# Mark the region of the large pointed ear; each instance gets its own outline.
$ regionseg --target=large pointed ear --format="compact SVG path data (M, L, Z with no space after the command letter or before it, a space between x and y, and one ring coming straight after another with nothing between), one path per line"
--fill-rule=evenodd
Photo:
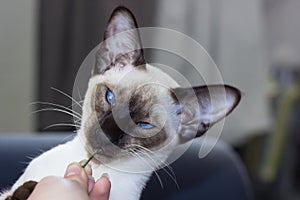
M112 14L107 25L104 35L104 40L99 46L98 50L96 54L96 62L92 74L102 74L106 71L113 67L125 67L131 65L138 67L144 67L145 61L142 48L140 36L137 28L138 28L136 21L133 15L130 10L124 7L120 6L115 9Z
M184 142L190 140L194 138L202 135L214 124L222 119L233 111L240 101L241 97L241 92L237 89L233 87L224 85L213 85L211 86L203 86L191 88L178 88L174 89L174 91L179 108L177 114L181 116L181 122L179 130L179 134Z

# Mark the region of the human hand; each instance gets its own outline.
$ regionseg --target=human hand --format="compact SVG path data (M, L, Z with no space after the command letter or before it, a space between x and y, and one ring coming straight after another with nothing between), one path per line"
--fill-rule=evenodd
M66 171L64 177L49 176L44 178L38 183L33 191L27 200L51 200L55 199L74 200L108 200L111 186L109 179L107 177L103 176L95 182L91 175L92 175L92 170L90 166L86 166L83 170L80 163L73 163L68 166Z

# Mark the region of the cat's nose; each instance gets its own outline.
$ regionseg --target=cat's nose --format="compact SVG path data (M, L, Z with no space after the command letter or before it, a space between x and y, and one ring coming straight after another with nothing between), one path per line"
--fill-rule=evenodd
M127 128L129 120L126 118L120 118L114 117L114 115L112 113L108 113L100 123L100 128L101 126L102 130L104 133L112 143L116 144L116 145L120 143L121 139L126 135L126 132L125 132Z

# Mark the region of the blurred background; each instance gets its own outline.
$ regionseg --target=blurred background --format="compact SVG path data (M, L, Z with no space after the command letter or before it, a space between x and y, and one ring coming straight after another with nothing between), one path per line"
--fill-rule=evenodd
M126 5L135 15L140 27L158 26L177 30L195 39L207 50L219 68L225 83L236 86L243 91L244 97L239 107L227 120L221 138L234 147L244 162L250 174L257 199L299 199L300 187L300 128L299 123L300 39L300 1L296 0L156 0L149 1L127 0L99 1L95 0L0 0L0 7L0 133L25 133L55 131L72 131L76 128L69 126L58 126L46 128L50 125L61 123L72 123L72 117L58 112L46 112L32 113L47 106L40 104L32 104L32 102L44 101L71 107L73 102L66 96L52 88L56 88L67 94L72 95L73 85L77 71L87 54L102 40L104 28L113 9L119 5ZM146 59L158 60L167 65L182 65L182 71L186 71L184 61L166 56L161 57L146 51Z

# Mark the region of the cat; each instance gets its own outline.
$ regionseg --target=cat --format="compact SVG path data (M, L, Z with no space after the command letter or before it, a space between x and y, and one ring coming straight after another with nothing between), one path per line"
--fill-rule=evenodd
M232 86L224 85L199 86L190 88L182 88L169 76L157 68L146 63L143 53L140 36L137 29L137 23L132 13L127 8L120 6L113 11L106 28L104 35L105 42L100 45L96 55L96 60L88 86L83 105L81 127L73 140L53 148L32 160L22 175L8 192L3 193L0 199L3 200L22 184L29 180L38 181L44 177L50 175L62 176L67 165L74 161L79 161L90 156L95 150L99 150L92 162L93 175L97 180L104 172L109 175L112 187L109 200L117 200L121 199L136 200L140 198L142 191L152 173L163 165L171 153L178 147L202 135L213 125L232 112L241 99L241 92Z

